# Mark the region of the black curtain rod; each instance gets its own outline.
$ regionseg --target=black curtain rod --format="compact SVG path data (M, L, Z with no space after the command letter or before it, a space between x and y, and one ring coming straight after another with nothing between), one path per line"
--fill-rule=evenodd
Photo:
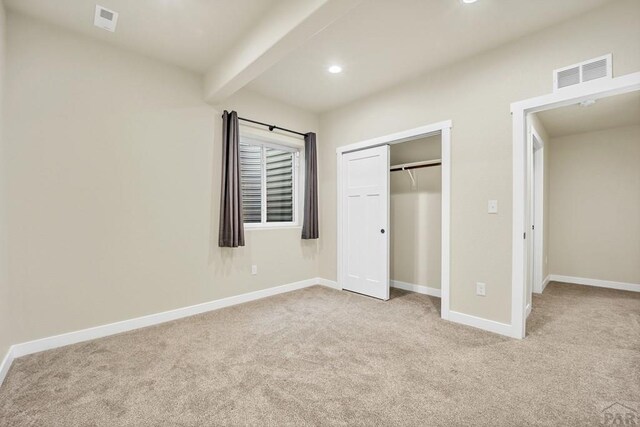
M238 121L239 120L267 127L271 132L275 129L299 135L303 137L307 136L305 135L307 134L303 133L273 125L253 120L240 117L238 117Z

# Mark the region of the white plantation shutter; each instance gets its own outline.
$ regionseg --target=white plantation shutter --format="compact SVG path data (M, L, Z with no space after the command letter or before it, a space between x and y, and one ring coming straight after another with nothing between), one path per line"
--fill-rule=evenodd
M266 161L267 201L267 222L290 222L294 221L293 204L294 191L293 172L294 161L292 152L265 147L266 151Z
M291 223L295 221L295 206L296 152L284 147L282 149L271 146L244 142L240 144L241 182L244 220L244 224L279 223Z
M261 195L262 189L262 147L258 146L240 143L241 182L244 223L261 223L262 199Z

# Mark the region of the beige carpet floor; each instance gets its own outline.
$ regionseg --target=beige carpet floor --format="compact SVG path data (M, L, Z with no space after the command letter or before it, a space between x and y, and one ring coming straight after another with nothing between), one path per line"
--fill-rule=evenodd
M0 426L117 426L300 425L523 426L585 426L601 424L601 411L610 401L640 406L640 294L628 292L551 283L542 296L535 297L526 340L515 340L439 320L439 299L395 290L387 303L318 286L140 330L16 359L0 391Z

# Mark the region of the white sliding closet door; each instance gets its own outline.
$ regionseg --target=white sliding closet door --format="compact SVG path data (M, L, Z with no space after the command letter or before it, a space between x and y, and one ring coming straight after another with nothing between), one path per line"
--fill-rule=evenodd
M389 145L342 154L342 220L343 228L342 275L341 288L385 300L389 297Z

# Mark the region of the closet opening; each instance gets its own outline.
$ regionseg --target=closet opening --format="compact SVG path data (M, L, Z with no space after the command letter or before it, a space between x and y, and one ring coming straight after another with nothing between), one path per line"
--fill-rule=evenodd
M450 137L451 122L447 121L408 130L341 147L336 150L338 170L337 242L338 284L342 289L385 300L389 299L391 286L397 288L441 298L440 314L443 319L449 319L450 229Z
M390 146L390 283L391 287L424 294L440 298L441 292L442 188L441 133Z

